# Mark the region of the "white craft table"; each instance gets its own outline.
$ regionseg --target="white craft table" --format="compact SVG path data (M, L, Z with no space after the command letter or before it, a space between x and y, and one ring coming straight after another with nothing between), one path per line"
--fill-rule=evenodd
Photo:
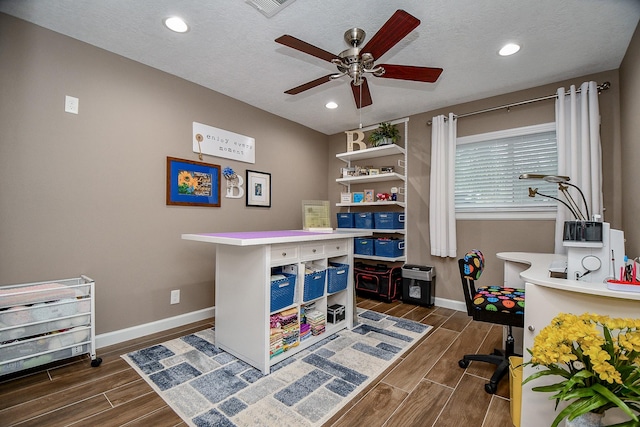
M338 330L354 326L355 301L353 281L353 238L372 235L370 231L354 229L350 231L316 232L297 230L250 232L183 234L182 239L216 244L215 279L215 340L217 346L260 370L265 374L269 373L271 366L315 343ZM305 265L308 261L326 268L332 262L349 265L347 289L333 294L325 293L314 301L317 309L326 313L327 306L338 304L345 306L345 320L334 324L326 323L326 333L303 340L299 345L271 358L269 353L270 345L270 297L272 268L281 266L297 273L294 303L275 312L294 307L299 310L302 304Z
M606 284L571 280L550 277L549 268L552 262L566 260L566 255L535 253L513 252L497 253L498 258L505 261L505 282L512 286L525 285L525 315L523 345L523 358L526 363L532 359L526 349L532 348L534 337L560 313L582 314L586 312L617 317L640 318L640 293L619 291L608 289ZM555 400L548 400L552 393L534 392L532 387L555 383L560 379L551 377L540 378L523 385L521 411L521 427L530 427L549 426L558 413L567 405L559 404L558 412L554 411ZM604 424L608 425L627 420L623 413L615 408L606 412ZM523 380L537 370L528 364L523 371Z

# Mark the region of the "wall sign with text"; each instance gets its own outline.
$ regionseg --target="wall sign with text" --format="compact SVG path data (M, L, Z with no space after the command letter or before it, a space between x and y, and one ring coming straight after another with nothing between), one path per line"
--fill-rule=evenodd
M193 133L192 140L194 152L229 159L250 163L255 163L255 139L250 137L245 136L199 123L193 121Z

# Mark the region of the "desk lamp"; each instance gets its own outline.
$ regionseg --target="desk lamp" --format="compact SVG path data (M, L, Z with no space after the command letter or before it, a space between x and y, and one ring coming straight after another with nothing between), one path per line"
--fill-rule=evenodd
M562 193L567 201L567 202L555 197L539 193L537 188L533 189L529 186L529 197L533 197L537 194L543 197L547 197L558 201L564 204L570 211L576 219L586 221L589 217L589 211L585 196L579 187L568 182L571 179L567 176L532 174L525 173L519 176L519 179L541 179L547 182L558 184L558 188ZM582 213L580 208L568 191L568 186L576 188L582 197L586 212L586 216Z

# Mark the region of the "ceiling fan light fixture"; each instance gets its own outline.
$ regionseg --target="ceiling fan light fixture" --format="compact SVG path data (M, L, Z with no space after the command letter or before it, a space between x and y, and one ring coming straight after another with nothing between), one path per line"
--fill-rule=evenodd
M513 43L508 43L501 48L498 53L502 56L508 56L512 55L516 53L521 49L520 45Z
M183 33L188 32L189 28L185 21L181 18L174 16L165 19L164 22L165 26L174 32Z

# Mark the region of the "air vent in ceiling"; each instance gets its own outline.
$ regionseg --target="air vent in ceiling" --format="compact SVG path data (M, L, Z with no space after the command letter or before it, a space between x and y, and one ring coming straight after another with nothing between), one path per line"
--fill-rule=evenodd
M246 0L246 2L252 5L267 17L271 17L283 9L287 6L296 0Z

